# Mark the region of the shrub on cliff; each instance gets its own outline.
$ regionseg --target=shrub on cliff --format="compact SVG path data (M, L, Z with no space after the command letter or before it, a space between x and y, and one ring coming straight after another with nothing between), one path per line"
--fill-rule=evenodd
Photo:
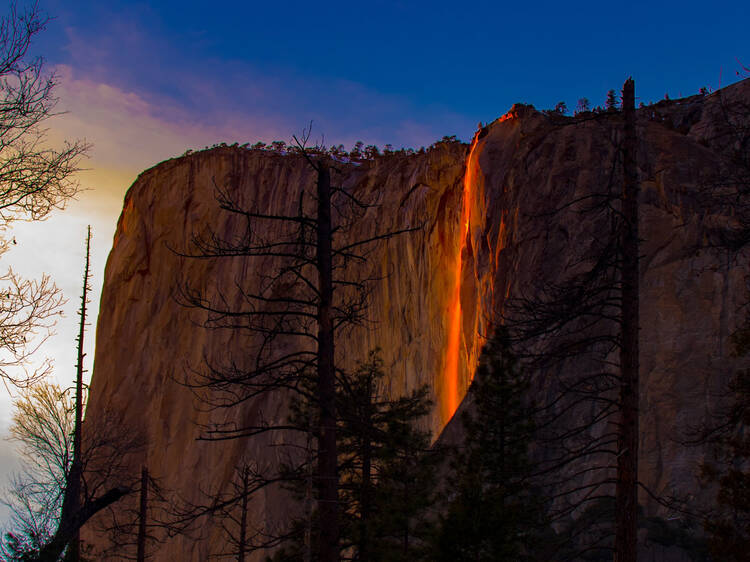
M616 112L618 109L618 103L616 93L614 89L610 89L607 93L605 107L608 112Z

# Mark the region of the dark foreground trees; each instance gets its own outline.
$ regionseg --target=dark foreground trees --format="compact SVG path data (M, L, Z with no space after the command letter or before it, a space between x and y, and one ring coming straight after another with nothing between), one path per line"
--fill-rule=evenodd
M428 543L432 530L433 507L436 497L436 475L441 456L438 450L430 447L429 433L419 428L420 421L429 413L431 405L424 386L401 398L390 398L387 393L383 363L376 349L351 373L340 375L337 391L339 410L338 424L341 522L342 521L341 560L373 561L390 560L396 561L428 560ZM311 508L291 524L290 543L274 556L274 561L317 560L317 556L309 551L310 535L317 533L317 512ZM310 497L309 466L302 465L288 475L289 485L302 503ZM297 402L294 407L293 421L302 427L316 414L307 404Z
M535 467L530 459L529 450L535 439L537 408L529 395L530 381L511 351L506 331L501 327L484 348L476 374L467 396L473 408L465 411L462 419L466 434L465 443L459 446L444 486L449 499L445 512L441 514L431 559L443 561L539 560L548 558L544 550L552 545L546 515L547 503L535 488Z
M551 501L551 516L558 522L575 520L592 504L607 505L613 534L589 534L576 536L581 551L602 548L612 551L617 562L635 562L637 535L639 344L639 262L638 209L639 186L636 150L634 84L631 78L624 83L622 112L617 112L613 101L611 111L591 118L610 143L600 175L601 183L592 193L576 193L550 212L557 217L572 216L581 227L588 245L570 250L555 279L540 280L532 294L518 295L506 303L505 320L514 351L529 368L540 373L545 382L536 384L534 391L540 393L538 425L539 445L536 451L545 494Z
M74 398L54 384L42 382L28 388L16 404L16 411L11 429L12 438L21 444L28 468L14 482L9 503L13 511L12 531L7 534L2 546L5 555L13 559L57 562L65 552L65 561L75 562L80 559L79 529L94 515L129 493L134 486L125 469L128 455L137 451L140 445L139 439L114 423L101 425L83 434L83 410L85 402L83 377L84 341L90 285L90 246L91 232L89 227L86 242L86 257L81 298L79 329L77 346L76 384Z
M722 398L726 406L715 418L712 425L702 428L697 442L708 448L709 455L701 468L701 475L705 484L712 487L716 494L714 506L703 515L703 526L706 533L708 548L715 560L738 561L745 560L750 547L750 470L747 465L750 460L750 377L750 369L745 368L738 371L732 378L728 386L728 395ZM741 357L747 357L750 352L750 326L746 325L735 333L734 341L736 354Z
M352 558L363 562L380 560L405 561L424 559L432 524L430 520L436 499L436 470L442 458L440 449L430 447L430 432L419 427L432 405L425 386L399 398L388 397L383 361L372 351L367 361L361 363L351 378L342 382L341 405L342 500L345 511L346 524L344 537L353 548Z
M346 558L363 562L383 560L404 561L421 559L425 552L429 529L428 514L435 501L436 470L440 452L430 449L430 433L419 428L419 424L429 413L431 405L426 386L400 398L389 398L387 391L383 363L376 349L351 375L341 377L339 389L339 413L341 491L339 495L344 519L342 546L348 554Z

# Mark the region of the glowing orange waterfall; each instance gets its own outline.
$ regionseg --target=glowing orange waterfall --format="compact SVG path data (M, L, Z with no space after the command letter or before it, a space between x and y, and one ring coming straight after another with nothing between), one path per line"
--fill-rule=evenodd
M454 286L448 311L448 330L443 379L442 416L443 424L447 423L456 411L460 402L459 391L459 365L462 325L461 289L462 275L462 257L466 244L469 227L471 204L475 172L472 166L472 160L478 139L478 133L472 142L466 164L466 169L463 182L462 208L460 222L458 251L453 272L455 276Z

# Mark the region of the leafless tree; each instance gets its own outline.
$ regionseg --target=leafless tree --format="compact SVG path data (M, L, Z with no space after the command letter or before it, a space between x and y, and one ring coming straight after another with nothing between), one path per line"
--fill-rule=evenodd
M56 385L42 382L28 388L27 394L17 401L11 436L22 444L22 451L29 465L24 475L17 477L11 493L17 533L8 537L12 541L22 540L35 560L56 562L64 552L66 561L76 561L80 558L79 529L95 514L118 500L136 487L125 468L128 454L137 451L141 441L118 426L115 422L102 424L91 431L84 432L82 414L85 401L83 378L83 350L90 282L90 245L91 233L89 228L86 241L86 258L83 278L77 346L76 385L74 399ZM5 543L4 548L18 548Z
M29 50L35 36L44 30L48 20L35 3L25 10L19 10L15 2L11 2L9 13L0 19L0 255L15 243L15 239L8 240L1 236L14 221L31 221L43 219L55 209L62 209L67 201L78 192L79 186L74 177L88 145L80 141L66 142L61 149L47 148L45 122L55 114L56 99L54 95L56 76L45 72L42 58L29 57ZM47 336L62 303L62 295L46 275L37 281L23 280L9 269L0 280L0 378L17 386L37 380L50 369L47 362L34 371L19 374L12 368L26 365L31 354L39 348L40 341L33 342L36 335Z
M207 357L205 366L193 370L186 383L199 394L204 403L214 408L232 408L261 395L287 400L294 395L305 398L317 410L316 425L313 429L316 469L314 477L319 527L318 561L339 560L339 524L336 380L339 369L334 347L335 334L363 322L369 292L375 279L362 276L360 267L377 243L415 228L373 233L363 239L351 240L351 229L376 203L363 200L350 189L335 185L330 178L348 164L332 159L322 148L307 146L310 130L306 131L288 158L301 160L314 177L313 185L290 186L295 209L291 212L264 207L263 200L249 200L238 191L235 177L225 186L216 186L218 206L227 213L234 228L228 235L208 228L193 237L190 250L180 254L189 259L243 260L248 274L235 280L231 289L219 287L210 292L185 280L181 285L179 298L183 304L206 312L205 327L230 330L252 335L246 347L221 364ZM207 427L203 438L216 440L257 437L268 432L284 431L302 441L312 428L260 419L254 423ZM251 480L250 489L275 484L285 478L277 469ZM305 462L290 457L290 464L299 467ZM289 448L298 451L302 448L290 441Z
M11 439L21 444L20 450L25 466L22 473L15 476L5 502L11 508L12 518L9 526L18 540L22 540L26 548L38 550L49 541L55 529L61 506L66 476L72 456L73 415L74 406L69 394L55 384L41 383L28 389L24 395L15 402L15 411L10 431ZM9 557L8 545L4 542L3 554Z
M285 527L275 529L266 521L261 527L252 519L251 506L253 492L266 486L268 481L268 471L260 469L257 463L243 460L234 470L233 477L226 490L206 495L208 501L206 510L220 520L225 539L219 552L212 553L211 558L219 560L235 560L242 562L253 552L259 549L273 548L297 533ZM184 521L192 521L195 513L190 511Z
M26 465L25 470L14 479L7 501L12 511L11 531L2 545L9 556L14 539L28 553L29 559L57 561L76 532L92 515L138 486L126 469L127 455L139 447L140 442L113 424L97 428L96 435L85 435L82 444L82 458L81 501L79 510L71 514L67 523L61 520L62 508L70 476L73 456L73 430L75 422L75 405L68 392L53 384L42 382L27 389L22 397L16 401L16 412L11 430L12 438L20 442ZM112 487L108 482L121 482L119 486Z
M138 478L129 477L131 493L136 498L123 507L123 503L113 504L103 511L94 523L94 533L108 538L109 545L98 554L108 560L131 560L139 562L151 559L156 549L154 545L161 542L172 533L187 533L189 529L174 522L174 511L170 506L171 497L162 488L157 478L153 477L147 467L143 465Z
M638 233L638 184L636 158L634 82L628 79L623 88L623 110L577 118L598 123L612 141L602 184L593 193L579 193L550 212L555 218L569 212L580 216L590 247L574 249L574 259L564 265L566 272L556 272L554 280L544 279L507 301L503 321L508 328L514 350L529 369L545 373L544 388L538 389L548 397L539 406L536 478L544 485L553 506L552 518L559 521L584 512L588 506L616 501L617 506L610 514L615 541L609 532L596 537L591 531L574 557L586 549L613 548L617 562L634 562L636 554L638 409L638 278L639 274Z

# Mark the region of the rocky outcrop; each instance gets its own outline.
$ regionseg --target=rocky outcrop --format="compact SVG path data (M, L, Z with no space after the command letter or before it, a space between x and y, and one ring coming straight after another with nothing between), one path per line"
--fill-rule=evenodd
M618 140L617 115L570 120L543 114L525 106L515 106L510 113L480 130L471 148L459 143L441 143L423 154L387 156L355 164L342 164L338 182L379 201L351 230L352 240L376 231L422 225L421 230L380 243L370 254L364 274L381 280L373 285L366 326L347 333L336 344L341 360L350 364L376 345L383 350L390 392L397 396L427 383L436 403L428 424L436 437L452 412L446 405L446 360L453 293L460 292L458 363L455 385L464 396L484 339L508 299L543 280L562 276L588 248L600 225L588 223L577 215L552 213L572 198L583 196L606 184ZM279 461L273 438L211 442L197 440L205 423L284 418L286 409L280 401L251 400L233 409L208 410L192 390L179 382L208 356L220 356L243 346L242 334L203 328L200 312L179 305L176 290L184 279L208 287L257 280L242 260L200 260L179 258L178 252L189 247L191 235L207 228L227 234L234 224L216 203L216 185L274 211L293 210L297 190L315 181L308 165L296 156L225 146L168 161L140 175L127 194L107 266L98 323L96 355L86 426L93 429L106 415L144 435L148 446L133 455L133 466L147 465L164 490L194 502L228 486L234 469L243 458L262 463ZM738 312L745 301L746 256L708 249L711 233L731 219L728 209L708 206L699 193L732 144L717 139L728 126L719 110L724 99L749 100L750 83L744 82L716 94L639 111L639 172L642 184L641 233L643 239L641 385L641 478L656 494L696 490L695 469L703 451L681 447L675 440L679 429L707 414L714 392L733 368L728 337L739 323ZM207 519L193 535L178 535L155 547L154 560L204 560L222 548L221 521ZM270 494L254 499L252 519L261 527L283 517L288 510ZM91 526L85 537L99 548L103 543ZM641 499L654 513L660 508L645 496Z

